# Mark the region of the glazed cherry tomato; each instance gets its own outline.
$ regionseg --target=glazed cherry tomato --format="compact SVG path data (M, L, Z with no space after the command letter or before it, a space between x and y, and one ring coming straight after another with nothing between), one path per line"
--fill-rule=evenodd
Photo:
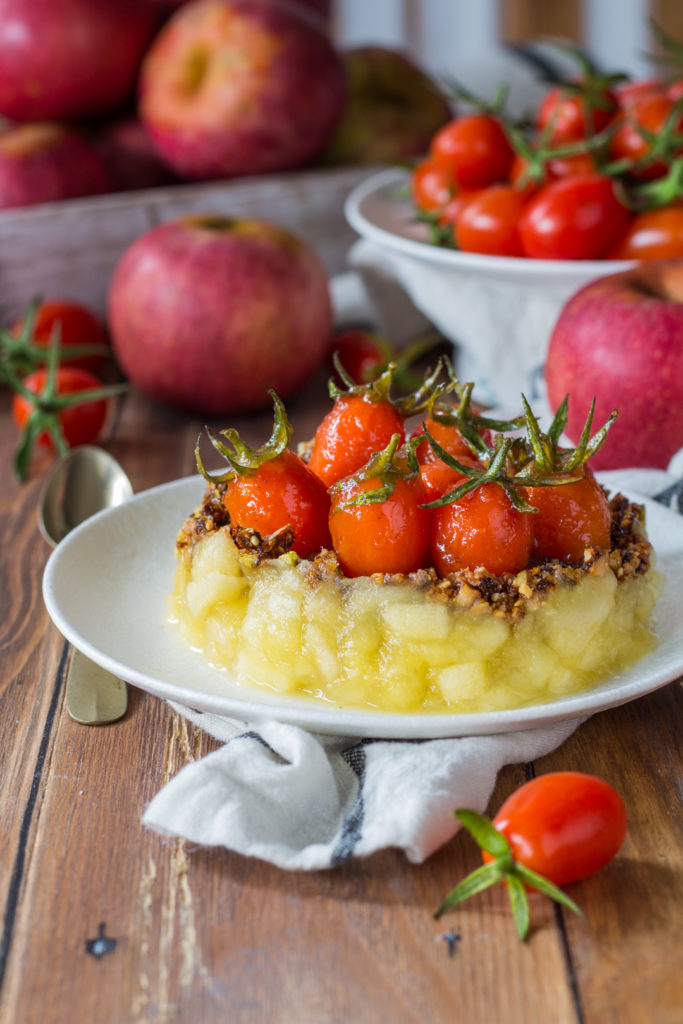
M61 366L74 366L95 371L105 362L109 354L109 348L103 323L91 310L82 304L66 300L52 300L40 304L37 309L34 322L32 339L34 343L47 348L55 327L59 325L61 346L84 345L96 347L102 351L78 357L60 358ZM12 327L12 333L15 337L20 335L25 322L21 319Z
M506 492L500 485L491 482L482 484L456 501L435 509L432 536L432 560L440 576L444 577L461 569L474 569L481 567L496 575L518 572L529 564L533 542L533 514L517 510Z
M563 886L590 876L605 867L619 851L625 837L627 824L625 807L619 794L603 780L584 773L566 771L537 776L512 794L503 804L493 820L494 827L507 838L517 861L558 886ZM494 859L484 851L483 858L487 862Z
M58 415L59 423L67 445L71 447L92 442L99 436L106 419L110 403L105 397L91 401L86 401L63 408ZM89 371L76 367L59 366L56 372L56 391L58 396L75 395L79 392L102 387L101 382ZM18 392L13 395L12 408L14 420L20 429L24 428L34 412L35 406L29 398ZM23 386L37 396L44 393L48 377L46 368L40 368L27 376L23 381ZM54 441L48 432L44 431L38 436L38 443L51 448L55 447Z
M554 486L528 487L527 492L528 502L538 509L538 513L530 517L533 521L533 556L536 561L556 559L579 566L583 561L584 550L589 547L602 551L610 550L611 514L606 496L589 469L580 481Z
M660 136L673 117L673 129L670 150L668 154L669 160L683 153L683 111L676 112L676 102L664 93L652 93L635 100L625 114L621 116L619 126L611 139L610 150L613 159L626 159L643 166L630 170L630 174L635 174L639 179L650 180L664 175L668 169L668 162L664 159L655 159L648 163L647 159L653 145L647 135Z
M519 219L527 201L525 192L508 185L493 185L483 190L466 204L458 216L455 228L455 240L458 248L462 251L490 255L516 257L523 255L518 228Z
M514 151L498 118L488 114L474 113L455 118L436 133L430 147L430 155L436 165L448 173L456 187L468 190L475 190L506 180L514 157Z
M529 201L520 217L519 230L524 253L532 258L569 260L602 258L625 227L630 217L629 211L618 199L613 181L608 177L601 175L578 175L553 182L541 190Z
M609 87L592 92L589 87L582 92L579 82L576 88L566 89L562 87L554 88L547 93L540 105L537 114L537 127L540 132L550 131L549 144L558 145L589 138L603 130L610 124L618 110L618 102L615 94Z
M441 210L447 205L453 192L454 184L450 173L431 159L426 159L417 164L411 175L411 193L416 207L425 212L432 212Z
M626 260L653 260L683 257L683 204L676 204L637 214L630 222L625 231L607 253L607 259Z
M308 466L328 487L341 478L349 476L364 465L372 454L385 449L394 434L399 433L403 441L404 435L404 419L390 401L375 397L370 392L339 394L335 399L333 407L320 423L316 431Z
M345 575L352 577L377 573L408 573L416 571L428 564L432 512L419 506L428 501L418 474L411 479L397 478L393 491L384 501L353 505L345 504L353 498L380 487L380 479L372 477L359 481L351 477L341 482L341 487L335 490L332 497L329 524L332 542Z
M313 556L323 548L331 547L328 526L329 498L325 487L318 478L294 452L286 447L279 455L262 463L256 470L230 481L223 500L233 524L254 529L264 536L290 525L294 534L293 550L302 558Z

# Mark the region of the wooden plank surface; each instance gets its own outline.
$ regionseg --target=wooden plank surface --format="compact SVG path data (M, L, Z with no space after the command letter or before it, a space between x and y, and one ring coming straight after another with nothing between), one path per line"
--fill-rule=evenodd
M423 865L410 865L394 850L328 872L286 873L261 862L159 836L139 824L144 805L182 765L207 753L215 744L150 695L133 690L126 719L104 728L84 728L71 721L62 708L63 678L68 650L42 609L39 582L47 551L35 528L35 505L42 471L40 465L22 488L5 476L0 483L3 528L0 740L3 784L0 801L3 826L2 883L7 958L0 1000L0 1021L46 1024L195 1021L368 1022L504 1021L508 1024L673 1024L680 1019L681 818L677 795L680 779L680 684L589 720L556 752L532 766L513 766L500 773L491 811L531 773L570 767L596 773L616 785L626 799L631 822L621 856L600 875L570 888L586 917L566 916L541 897L532 897L532 935L525 946L516 939L504 891L486 892L436 923L432 911L449 888L479 861L473 842L461 833ZM138 490L191 472L196 423L152 405L133 392L125 397L107 446L121 459ZM305 438L327 404L320 378L291 408L299 440ZM262 440L268 426L265 415L239 424L254 442ZM1 452L7 466L12 438L4 400Z

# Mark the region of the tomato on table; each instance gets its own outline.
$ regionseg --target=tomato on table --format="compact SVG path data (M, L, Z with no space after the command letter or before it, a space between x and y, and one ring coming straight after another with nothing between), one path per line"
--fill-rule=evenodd
M434 164L449 174L455 186L467 190L475 190L506 180L514 157L514 152L506 133L499 119L490 114L474 113L455 118L436 133L430 147L430 156Z
M35 345L47 348L54 332L58 327L61 347L70 346L88 346L98 350L86 355L60 357L61 366L74 366L93 371L102 366L109 356L109 346L104 325L91 309L82 304L69 300L54 299L40 303L36 309L31 338ZM26 323L25 319L20 319L12 328L12 333L16 338L21 334Z
M61 408L58 413L59 425L67 445L71 447L92 442L99 436L106 419L109 406L108 398L102 397L91 401L87 400ZM78 393L101 388L101 381L89 371L76 367L61 366L56 369L55 382L58 397L74 396L77 400ZM36 410L36 404L29 396L17 391L12 398L12 411L15 422L20 429L27 428ZM24 377L23 386L31 395L42 396L45 391L49 372L43 367ZM37 437L37 443L53 448L57 447L54 437L48 430L42 430Z
M527 204L520 217L519 229L523 252L530 257L544 259L577 260L602 258L629 221L631 214L618 198L613 181L608 176L595 174L573 176L553 182L540 190Z

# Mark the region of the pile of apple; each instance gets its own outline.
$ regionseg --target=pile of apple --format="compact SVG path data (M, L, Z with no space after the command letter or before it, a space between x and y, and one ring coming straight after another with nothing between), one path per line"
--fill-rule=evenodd
M0 120L6 122L0 133L0 209L188 180L205 180L289 170L317 162L346 163L403 159L423 152L432 133L450 117L451 107L426 75L400 54L373 46L342 54L332 43L328 29L329 0L58 0L0 0Z

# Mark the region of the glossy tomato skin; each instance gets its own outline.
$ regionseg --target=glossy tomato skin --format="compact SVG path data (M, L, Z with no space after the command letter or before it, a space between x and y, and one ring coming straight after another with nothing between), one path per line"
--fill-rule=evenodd
M626 811L620 795L606 782L591 775L566 771L539 776L521 787L506 800L492 821L494 825L510 842L516 860L560 887L593 875L612 860L622 845L627 829ZM484 852L483 859L488 862L492 858Z
M104 398L68 407L59 412L59 419L64 436L68 445L72 447L93 442L99 435L106 420L110 402ZM79 367L59 366L56 372L56 389L59 396L102 387L100 380L90 372ZM24 427L30 417L33 407L29 400L19 393L15 393L12 402L12 409L14 420L20 429ZM40 368L24 378L23 385L37 396L44 391L48 376L46 368ZM38 443L50 448L54 447L52 440L47 432L43 432L38 439Z
M290 525L294 533L293 550L302 558L314 556L323 548L329 548L331 543L328 526L329 498L325 487L300 458L289 449L285 449L281 454L265 462L254 472L238 477L229 483L223 500L233 524L254 529L264 536Z
M523 255L518 226L520 217L527 201L526 194L512 185L491 185L465 204L457 219L455 227L455 238L458 248L463 251L488 255L515 257Z
M59 360L63 366L74 366L93 371L102 366L109 356L109 347L106 333L103 323L88 307L72 301L55 299L40 304L36 312L33 328L33 341L44 348L48 346L55 326L59 325L61 345L86 345L100 348L102 352L94 352L90 355ZM16 337L21 333L23 321L19 321L11 330Z
M526 490L529 503L538 509L538 514L533 516L533 555L535 560L558 559L578 566L583 563L584 550L589 547L602 551L610 550L611 516L608 502L604 492L592 474L587 474L577 482L555 486L530 487Z
M402 442L405 436L403 418L390 402L363 394L345 394L337 397L332 408L320 423L316 431L308 467L323 481L327 488L341 478L349 476L365 465L371 454L385 449L394 434L398 433Z
M683 257L683 204L677 204L645 212L635 215L622 234L607 253L607 258L617 260L650 260L679 258Z
M651 143L647 136L647 132L656 136L661 133L669 118L674 115L675 101L662 92L655 92L643 96L634 100L625 114L621 116L619 125L611 140L610 147L611 156L615 159L626 159L643 165L629 172L644 180L652 180L665 174L669 168L664 160L653 160L648 163L647 158L651 150ZM683 130L683 113L679 113L676 123L676 133L680 134ZM683 153L683 147L679 146L675 154Z
M568 92L559 87L549 91L541 102L537 114L537 126L540 132L550 130L549 142L554 145L564 144L589 138L603 130L610 124L619 108L618 100L614 92L609 89L602 90L596 101L589 103L586 97L574 91Z
M413 200L418 209L424 212L433 212L442 210L448 203L453 193L454 185L451 175L445 168L441 167L432 159L425 159L416 165L411 175L411 192Z
M430 155L435 164L447 172L456 187L468 190L476 190L506 180L514 157L514 152L500 121L490 114L474 113L457 117L437 132L432 141Z
M533 258L568 260L601 259L630 220L630 213L617 197L613 182L604 175L578 175L558 180L541 189L528 203L521 215L519 229L524 254Z
M370 575L374 573L410 573L428 565L432 515L431 511L420 507L427 499L419 477L412 479L397 479L393 492L385 501L344 507L344 503L356 496L379 487L381 482L376 478L360 481L348 478L332 496L329 524L333 545L344 573L350 577Z
M515 573L529 565L533 542L533 514L518 511L502 487L494 483L484 483L458 500L434 510L431 548L433 564L442 578L461 569L475 569L482 566L492 574Z

